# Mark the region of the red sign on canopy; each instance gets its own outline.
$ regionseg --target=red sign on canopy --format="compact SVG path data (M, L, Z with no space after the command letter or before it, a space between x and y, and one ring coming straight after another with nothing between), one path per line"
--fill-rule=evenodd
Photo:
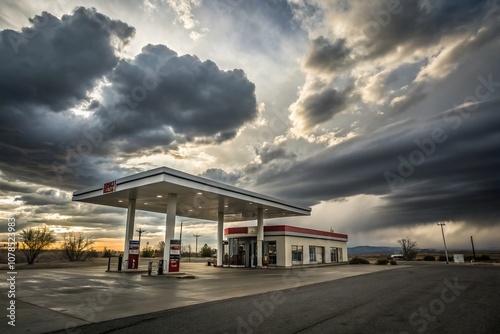
M116 189L116 179L115 181L109 182L104 184L103 191L103 193L107 193L114 192Z

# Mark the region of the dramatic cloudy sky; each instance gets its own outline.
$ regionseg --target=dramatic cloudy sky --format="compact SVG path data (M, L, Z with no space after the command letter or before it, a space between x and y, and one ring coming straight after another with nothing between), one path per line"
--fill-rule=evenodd
M50 1L3 1L0 17L0 212L3 223L15 216L19 229L46 224L59 234L73 229L93 236L101 247L122 248L126 211L71 202L72 191L157 167L166 166L313 207L311 217L270 221L266 224L290 224L348 233L351 245L397 245L397 240L409 235L423 247L441 247L442 241L438 222L444 222L449 248L468 248L471 234L478 248L498 248L500 232L500 114L500 5L499 1L453 1L239 0ZM163 238L164 216L139 211L135 226L148 230L142 238L154 245ZM215 245L215 224L179 218L184 224L185 243L193 243L192 233L203 234L199 242Z

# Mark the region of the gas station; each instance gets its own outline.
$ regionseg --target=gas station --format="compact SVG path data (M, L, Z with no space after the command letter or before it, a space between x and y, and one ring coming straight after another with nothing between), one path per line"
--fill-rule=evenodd
M136 210L141 210L166 214L165 247L163 256L165 273L179 271L180 243L174 236L176 217L180 216L217 222L217 265L221 267L223 263L224 247L223 237L224 231L224 223L239 222L256 220L255 233L256 267L263 267L264 220L282 217L307 216L311 215L311 208L291 203L286 201L189 174L165 167L162 167L139 173L102 184L75 191L72 200L82 202L122 208L127 209L123 263L127 262L126 270L132 270L137 269L139 248L138 241L132 240Z

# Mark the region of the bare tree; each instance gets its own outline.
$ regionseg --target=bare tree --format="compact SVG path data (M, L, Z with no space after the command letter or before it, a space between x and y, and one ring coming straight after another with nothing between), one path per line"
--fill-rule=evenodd
M189 250L191 249L187 246L189 245L183 245L181 249L181 253L183 257L185 257L189 255Z
M165 242L164 241L160 241L155 247L156 247L156 251L158 255L158 256L162 257L164 253L165 246Z
M41 228L29 228L21 231L21 239L23 240L21 243L21 250L24 254L29 264L33 264L38 255L48 248L51 244L55 243L56 239L53 234L53 232L46 227Z
M153 257L155 253L155 251L152 246L150 246L149 242L147 242L145 247L143 247L142 252L142 257Z
M61 249L65 258L70 261L83 261L87 260L91 256L94 251L93 247L92 247L95 241L90 237L85 237L83 233L70 232L64 235L63 243Z
M412 240L408 237L400 239L398 242L402 248L403 257L408 261L415 259L417 254L417 242Z

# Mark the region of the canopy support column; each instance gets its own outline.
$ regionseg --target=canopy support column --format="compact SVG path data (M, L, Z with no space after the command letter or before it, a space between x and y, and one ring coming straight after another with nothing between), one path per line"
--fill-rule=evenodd
M133 239L134 230L135 216L136 204L136 200L134 199L129 199L128 204L127 218L126 225L125 236L124 251L124 255L122 260L124 263L128 260L129 256L129 240ZM128 261L127 264L127 266L124 266L124 269L127 270L128 265Z
M219 203L218 221L217 232L217 266L222 266L224 253L223 255L224 249L223 240L224 218L224 204L222 200L220 198Z
M170 240L175 238L175 228L177 200L177 194L172 194L168 194L167 203L166 225L165 236L165 245L163 257L164 263L164 271L165 273L169 272L170 246Z
M258 208L257 230L257 267L261 268L262 266L263 241L264 237L263 218L263 208Z

